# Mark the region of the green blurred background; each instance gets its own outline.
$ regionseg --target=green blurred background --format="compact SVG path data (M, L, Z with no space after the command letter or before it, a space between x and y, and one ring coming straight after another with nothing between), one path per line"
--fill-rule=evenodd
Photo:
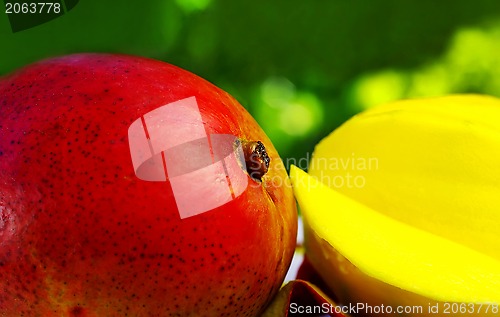
M414 1L392 0L302 0L250 1L218 0L161 0L139 1L81 0L75 8L57 19L28 30L12 33L4 9L0 14L0 74L5 74L21 66L43 58L77 52L116 52L140 55L167 61L200 75L232 94L251 112L273 141L283 158L297 160L308 157L318 141L354 114L379 103L402 98L460 93L481 93L500 96L500 0L424 0Z

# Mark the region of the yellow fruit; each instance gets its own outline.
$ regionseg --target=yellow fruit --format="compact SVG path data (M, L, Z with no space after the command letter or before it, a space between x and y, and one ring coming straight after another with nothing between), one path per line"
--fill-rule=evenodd
M318 144L315 150L309 170L310 175L322 182L317 182L293 169L292 176L296 195L308 225L306 246L312 262L335 291L346 301L369 299L374 303L421 303L427 306L430 300L438 302L475 303L500 302L500 194L500 100L492 97L463 95L429 99L401 101L371 109L351 119ZM478 315L489 315L483 310Z
M500 260L500 170L500 99L478 96L453 96L439 98L401 101L379 107L356 116L347 122L318 144L311 161L310 174L324 180L344 178L344 187L340 182L329 184L342 193L380 212L411 225L463 244ZM333 158L344 164L338 168L325 168L325 164L331 163ZM351 175L358 183L347 184L347 175Z

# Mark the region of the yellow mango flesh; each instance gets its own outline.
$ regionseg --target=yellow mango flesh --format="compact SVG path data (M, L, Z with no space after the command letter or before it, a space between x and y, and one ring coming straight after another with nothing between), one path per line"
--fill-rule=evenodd
M295 168L291 172L296 197L303 213L306 226L306 253L315 267L344 303L364 301L373 304L427 304L441 302L472 303L500 303L500 173L500 100L492 97L465 95L438 98L401 101L374 108L352 118L317 145L309 169L310 176ZM483 310L472 315L493 316L500 314Z
M439 301L474 303L500 303L500 261L460 244L414 227L389 217L374 210L326 186L313 177L295 167L291 168L291 176L296 196L308 227L319 238L324 240L351 263L365 274L402 289Z
M427 99L401 101L375 108L352 118L317 145L309 169L309 173L343 194L379 212L418 228L454 241L500 260L500 100L492 97L466 95ZM348 177L357 180L357 184L347 184Z

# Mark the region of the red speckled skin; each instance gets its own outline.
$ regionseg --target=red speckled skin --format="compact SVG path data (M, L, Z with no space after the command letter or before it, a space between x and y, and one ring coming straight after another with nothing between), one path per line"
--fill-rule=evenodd
M284 168L274 147L255 121L231 96L199 77L166 63L138 57L110 55L82 54L47 60L27 67L0 81L0 316L18 317L83 316L257 316L280 287L294 251L296 230L296 207ZM164 104L192 96L196 97L208 133L233 134L245 140L261 140L267 148L271 161L270 169L260 184L249 178L250 185L242 195L227 204L205 213L181 220L168 182L144 182L134 175L127 136L129 125L142 115ZM193 199L211 199L192 192Z

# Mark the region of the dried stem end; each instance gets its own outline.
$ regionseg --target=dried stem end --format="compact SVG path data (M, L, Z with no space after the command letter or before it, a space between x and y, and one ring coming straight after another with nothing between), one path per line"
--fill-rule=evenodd
M266 149L264 145L261 141L251 141L247 142L243 141L241 143L244 155L246 170L250 177L255 180L261 181L263 176L267 173L269 166L270 162L270 158L267 153Z

